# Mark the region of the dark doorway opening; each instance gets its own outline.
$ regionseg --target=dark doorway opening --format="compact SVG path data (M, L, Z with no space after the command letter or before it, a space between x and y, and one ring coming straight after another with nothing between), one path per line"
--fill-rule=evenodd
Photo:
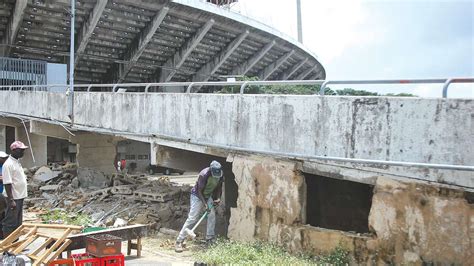
M5 137L6 151L9 155L11 153L10 146L15 140L15 127L6 126L5 133Z
M307 187L307 223L313 226L344 231L352 231L360 233L365 233L369 232L368 223L368 218L372 202L373 190L373 186L365 184L319 176L305 173L305 179Z

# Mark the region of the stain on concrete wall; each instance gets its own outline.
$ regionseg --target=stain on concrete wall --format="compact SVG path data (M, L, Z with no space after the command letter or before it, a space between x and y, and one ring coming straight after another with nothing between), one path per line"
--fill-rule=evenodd
M425 262L443 264L458 264L467 265L471 263L474 256L474 205L468 203L464 196L465 192L425 184L403 183L383 178L379 178L376 185L369 221L372 231L378 236L370 245L380 256L384 261L392 261L398 264L404 262Z

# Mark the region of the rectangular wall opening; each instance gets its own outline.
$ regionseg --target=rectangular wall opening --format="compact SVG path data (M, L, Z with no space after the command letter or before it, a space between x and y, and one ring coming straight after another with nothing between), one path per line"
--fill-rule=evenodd
M9 155L11 153L10 146L15 140L15 127L6 126L5 129L5 139L6 151Z
M304 173L307 187L307 223L312 226L345 231L351 231L359 233L369 233L368 222L368 218L372 202L373 190L373 186L365 184L343 180L341 180L315 175Z

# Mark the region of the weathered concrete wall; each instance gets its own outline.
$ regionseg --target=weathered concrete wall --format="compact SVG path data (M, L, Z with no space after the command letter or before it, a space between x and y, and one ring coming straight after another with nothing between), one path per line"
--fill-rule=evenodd
M369 223L377 238L369 243L369 247L378 253L381 259L394 262L398 264L416 262L430 262L441 265L470 265L474 256L474 204L467 201L464 192L424 184L404 183L382 178L378 178L369 219Z
M29 149L25 150L24 156L21 160L22 167L29 168L36 166L42 166L47 164L47 137L31 133L29 133L29 137L31 142L31 146L28 140L28 136L27 138L26 132L23 126L17 126L15 133L15 139L22 141L25 145L30 146ZM34 160L31 152L33 152Z
M474 152L465 152L474 137L474 99L431 99L384 97L329 97L307 96L238 95L163 93L144 94L140 93L96 93L77 93L75 97L76 124L94 127L151 135L165 135L180 138L182 143L193 142L234 146L246 149L316 155L428 163L474 165ZM40 92L0 92L0 99L19 104L0 107L1 111L45 117L68 121L64 95ZM436 177L419 168L406 168L402 175L411 178L450 183L474 188L474 176L469 172L458 171L455 176L443 171L436 171ZM386 168L368 164L367 168L378 170ZM20 104L24 97L29 104Z
M77 145L77 162L80 167L84 167L91 168L102 171L107 173L111 173L115 172L114 166L113 166L116 153L116 144L122 138L117 138L112 136L102 135L90 133L83 133L78 135L71 141Z
M2 151L6 152L6 126L2 125L0 125L0 151Z
M228 235L233 238L245 240L253 240L256 238L275 241L281 238L281 226L290 225L298 225L303 223L305 218L305 193L304 177L296 172L296 167L295 163L283 161L278 161L268 158L261 159L257 158L247 158L236 156L233 160L233 171L238 188L237 208L231 209L231 215Z
M351 251L357 263L369 263L393 264L432 262L447 264L461 264L468 265L473 255L474 215L474 206L467 201L463 191L444 188L432 185L413 183L404 183L385 178L377 179L368 220L372 235L360 235L347 232L325 229L306 225L306 207L307 193L319 193L315 191L306 191L305 179L298 170L300 166L296 163L267 158L234 156L233 161L233 170L238 187L237 207L231 209L231 214L228 237L248 241L259 239L277 243L295 251L305 251L317 254L329 252L340 244Z

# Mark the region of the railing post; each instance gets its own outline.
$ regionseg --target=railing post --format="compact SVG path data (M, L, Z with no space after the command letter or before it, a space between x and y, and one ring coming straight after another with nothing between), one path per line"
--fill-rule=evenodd
M87 92L90 92L93 85L91 84L90 84L87 89Z
M248 81L246 81L241 85L240 90L240 94L244 94L244 91L248 83Z
M450 79L447 79L443 86L442 94L442 98L447 98L447 94L449 85L452 83L453 79L452 78L448 78Z
M112 92L116 93L114 92L116 92L116 88L118 85L119 84L115 84L112 89Z
M320 88L319 94L322 96L326 95L325 94L325 89L327 85L330 81L328 80L326 81L324 81Z
M147 86L146 84L145 91L143 92L148 93L149 89L149 88L151 85L152 84L148 84Z
M191 93L191 90L194 84L194 82L192 82L188 87L186 91L186 93Z

